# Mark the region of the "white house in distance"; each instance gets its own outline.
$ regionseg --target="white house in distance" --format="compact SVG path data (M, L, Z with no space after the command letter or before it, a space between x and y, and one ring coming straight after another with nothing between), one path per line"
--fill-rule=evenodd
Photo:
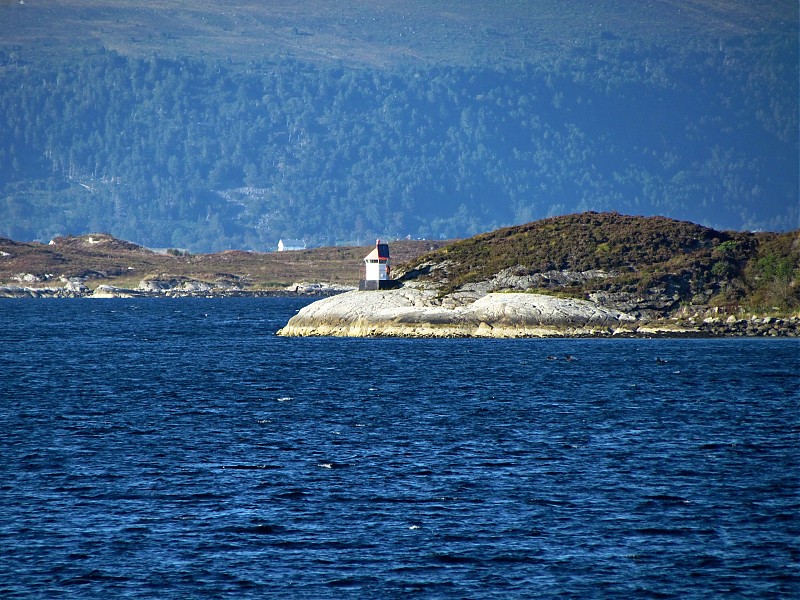
M286 240L280 239L278 243L278 252L288 251L301 250L307 249L304 240L292 239L288 239Z
M389 255L389 247L387 243L382 243L377 239L375 247L364 259L364 277L359 281L359 290L373 290L388 289L396 287L396 282L391 280L391 271Z

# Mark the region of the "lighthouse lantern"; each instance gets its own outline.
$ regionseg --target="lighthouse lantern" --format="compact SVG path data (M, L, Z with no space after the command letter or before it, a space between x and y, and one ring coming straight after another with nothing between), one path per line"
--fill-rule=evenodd
M375 247L364 259L364 277L360 280L359 289L364 290L369 290L388 289L392 287L390 260L389 257L389 247L387 243L383 243L377 239Z

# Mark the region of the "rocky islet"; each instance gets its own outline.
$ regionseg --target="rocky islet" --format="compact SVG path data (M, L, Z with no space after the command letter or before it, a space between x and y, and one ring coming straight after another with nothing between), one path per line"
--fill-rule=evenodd
M301 309L277 334L284 336L417 337L479 337L502 338L541 337L587 337L722 336L735 335L796 337L800 334L800 318L762 318L678 317L667 319L643 319L590 301L531 293L489 293L472 302L459 302L450 297L447 302L438 297L434 290L406 287L394 290L360 292L355 291L319 300Z

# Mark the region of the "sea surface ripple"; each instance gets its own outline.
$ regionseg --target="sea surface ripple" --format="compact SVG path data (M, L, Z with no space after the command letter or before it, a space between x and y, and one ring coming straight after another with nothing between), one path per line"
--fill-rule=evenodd
M274 334L308 299L241 299L2 301L0 312L0 597L13 598L359 597L486 598L560 597L567 598L784 598L800 596L800 344L787 339L649 340L448 340L281 338Z

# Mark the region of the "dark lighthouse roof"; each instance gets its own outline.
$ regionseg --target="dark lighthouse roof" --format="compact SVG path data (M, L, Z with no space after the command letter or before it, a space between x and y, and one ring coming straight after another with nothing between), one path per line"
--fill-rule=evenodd
M389 260L389 245L386 243L382 243L377 239L375 248L364 260Z

